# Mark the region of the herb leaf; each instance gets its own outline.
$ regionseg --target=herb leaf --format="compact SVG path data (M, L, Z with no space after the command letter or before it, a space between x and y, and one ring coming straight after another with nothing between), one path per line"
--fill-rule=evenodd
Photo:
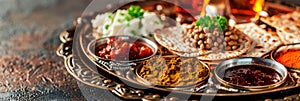
M140 6L134 6L132 4L128 10L128 13L131 17L136 18L143 18L144 12L141 8Z
M227 19L223 16L216 16L212 18L208 16L204 16L204 17L199 18L196 23L196 26L201 26L202 28L206 27L211 31L212 31L216 28L220 28L218 29L223 32L226 30L228 23Z

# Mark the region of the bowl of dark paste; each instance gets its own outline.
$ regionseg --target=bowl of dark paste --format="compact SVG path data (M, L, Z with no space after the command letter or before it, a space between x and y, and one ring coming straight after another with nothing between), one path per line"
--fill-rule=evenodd
M215 77L220 83L226 86L228 86L245 90L255 91L264 90L275 88L279 86L285 82L288 74L286 68L281 64L275 61L268 59L258 58L246 57L244 58L236 58L224 61L217 66L214 71Z

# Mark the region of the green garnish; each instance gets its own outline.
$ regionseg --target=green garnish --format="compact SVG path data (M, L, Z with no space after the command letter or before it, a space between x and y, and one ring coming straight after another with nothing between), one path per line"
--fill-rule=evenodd
M136 35L137 35L136 31L135 30L131 30L131 34Z
M128 21L132 20L131 19L131 17L129 16L125 16L125 20Z
M154 24L159 25L163 23L160 21L154 21Z
M130 27L130 23L128 23L127 22L126 27Z
M105 29L108 30L109 26L110 25L105 25Z
M117 20L120 24L122 20L121 19L117 19Z
M144 12L141 8L140 6L135 6L131 5L129 9L127 10L129 15L133 18L143 18Z
M223 32L226 30L228 23L227 19L223 16L216 16L211 19L212 18L208 16L204 16L204 17L199 18L196 23L196 26L201 26L202 28L206 27L211 31L212 31L216 28L217 28L221 29L219 30Z
M113 13L109 13L108 16L108 18L113 19L114 18L114 14Z

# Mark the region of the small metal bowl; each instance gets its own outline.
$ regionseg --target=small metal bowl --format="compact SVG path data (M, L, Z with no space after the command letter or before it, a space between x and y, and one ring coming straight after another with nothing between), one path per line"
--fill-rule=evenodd
M259 58L249 57L246 57L242 58L236 58L224 61L217 66L214 70L214 73L216 80L225 86L227 86L245 90L254 91L259 91L263 90L272 89L277 87L283 84L286 80L288 73L286 68L281 64L275 61L268 59ZM229 69L230 68L238 66L242 66L245 65L256 65L263 66L267 68L275 70L281 77L281 79L280 81L273 84L266 85L260 86L247 86L235 84L225 81L223 78L225 74L225 71Z
M297 50L299 50L300 48L300 43L294 43L296 44L292 44L282 45L278 47L274 50L272 51L270 55L271 59L278 62L277 60L276 60L279 55L284 52L288 52L287 51L292 49ZM300 73L300 69L298 66L298 68L287 66L286 65L282 63L283 65L291 71L295 72Z
M155 86L163 88L167 88L175 90L180 90L192 87L199 86L200 86L207 82L207 80L210 74L210 70L208 66L207 65L196 58L192 58L180 57L172 55L168 56L155 56L148 60L143 62L135 71L135 72L137 76L137 81L146 85ZM141 70L146 68L150 69L150 75L147 74L147 76L153 75L154 77L152 79L160 79L163 81L162 79L167 76L160 77L162 78L160 78L155 76L163 75L168 75L169 79L167 80L172 81L171 76L172 74L171 71L175 72L176 69L176 73L172 75L174 76L180 71L180 76L177 80L175 78L175 82L179 83L177 84L159 84L149 80L147 80L152 78L145 79L141 73L146 73ZM151 68L145 67L143 66L147 66L148 63L152 63L150 62L159 62L165 64L166 66L161 66L164 68L159 68L164 70L163 72L157 70L151 71ZM197 71L195 72L200 73L201 78L199 78L193 79L195 78L194 75L188 74L190 73L195 74L191 72L188 71L191 69L196 67L190 67L194 65L201 65L201 69L202 67L204 69L202 73L196 69L193 71ZM174 64L174 60L179 59L175 64L182 64L178 62L181 61L186 61L181 65L184 65L184 67L176 67L174 65L168 67L167 68L167 64L171 63L170 61L172 60ZM183 81L179 82L178 81L176 81L181 79ZM193 64L197 62L200 64ZM146 70L146 72L149 72L149 70ZM158 81L161 83L161 81L159 80ZM175 69L170 69L173 68L174 68L175 67ZM194 78L191 80L189 79ZM185 73L183 74L181 74L181 73ZM165 74L160 74L163 73Z
M142 61L146 60L150 58L156 54L158 50L158 46L152 41L145 38L140 38L132 36L123 35L121 36L114 36L106 37L98 39L92 41L88 44L87 49L88 53L92 59L102 66L103 66L109 70L124 70L131 69L131 67L135 66ZM152 49L153 53L153 54L147 57L139 59L124 61L120 61L116 60L106 59L96 55L95 52L96 45L100 46L101 45L106 44L107 40L111 38L121 38L124 40L130 40L135 43L140 43L145 45Z

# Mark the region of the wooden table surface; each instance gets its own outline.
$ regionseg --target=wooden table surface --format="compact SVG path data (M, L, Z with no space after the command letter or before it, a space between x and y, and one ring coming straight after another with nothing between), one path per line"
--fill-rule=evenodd
M109 92L105 90L96 89L88 86L76 81L66 70L63 64L63 60L56 55L55 51L60 42L58 38L60 32L72 26L72 22L76 17L81 15L84 10L92 0L0 0L0 76L0 101L7 100L34 100L38 101L47 100L54 100L65 101L73 100L77 101L88 100L94 100L107 101L120 100Z

